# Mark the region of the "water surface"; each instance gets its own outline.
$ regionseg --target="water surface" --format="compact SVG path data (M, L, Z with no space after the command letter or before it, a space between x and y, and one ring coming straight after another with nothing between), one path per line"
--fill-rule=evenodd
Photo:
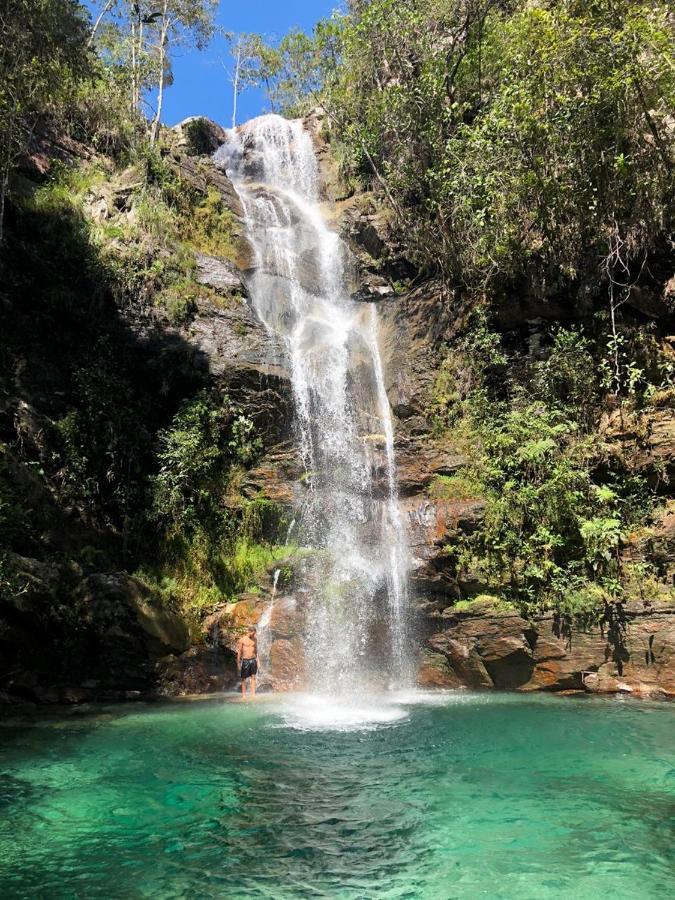
M673 814L675 810L675 705L501 694L417 694L373 698L353 706L307 697L261 699L255 706L221 700L200 703L113 707L68 712L32 724L6 723L0 730L0 893L3 897L334 898L653 898L673 896Z

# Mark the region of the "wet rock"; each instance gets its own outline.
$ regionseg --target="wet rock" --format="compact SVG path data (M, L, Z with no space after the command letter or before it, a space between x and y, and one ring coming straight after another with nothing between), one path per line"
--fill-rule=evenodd
M273 641L270 651L271 684L273 691L287 691L299 689L302 685L303 676L305 663L303 645L300 639L296 638L292 639L281 638Z
M270 629L275 638L291 639L303 633L305 622L302 608L296 597L292 596L280 597L275 600L270 621Z
M424 688L436 688L453 689L464 686L460 679L451 667L444 653L424 649L421 658L417 674L417 683Z

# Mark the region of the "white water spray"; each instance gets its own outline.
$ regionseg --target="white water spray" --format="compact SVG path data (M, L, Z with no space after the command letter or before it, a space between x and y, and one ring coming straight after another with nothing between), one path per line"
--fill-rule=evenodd
M378 341L376 308L351 301L346 288L347 252L338 235L328 228L319 206L319 173L312 141L301 121L289 121L275 115L260 117L229 133L229 140L214 156L232 180L243 204L248 235L255 252L255 265L248 283L253 306L267 328L284 339L290 363L299 446L307 475L307 499L297 515L299 541L311 551L305 558L299 592L305 599L305 644L309 683L321 691L350 691L372 676L381 683L400 684L408 680L406 636L408 552L405 531L398 507L393 428ZM378 482L378 451L385 471L384 488Z

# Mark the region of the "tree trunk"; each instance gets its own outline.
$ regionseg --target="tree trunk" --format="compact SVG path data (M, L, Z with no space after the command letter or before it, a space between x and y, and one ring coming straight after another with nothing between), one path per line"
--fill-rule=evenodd
M132 19L131 26L131 105L132 113L135 109L136 83L136 24Z
M91 47L95 38L98 29L103 18L112 7L116 0L108 0L96 20L93 26L87 43L87 47Z
M232 126L233 130L236 126L236 119L237 103L239 84L241 61L241 44L239 41L237 48L236 58L233 82L233 103Z
M166 48L170 23L166 15L168 3L164 2L164 12L160 34L159 53L159 77L156 112L151 125L150 140L151 144L155 144L158 136L161 122L161 118L165 78L166 54Z

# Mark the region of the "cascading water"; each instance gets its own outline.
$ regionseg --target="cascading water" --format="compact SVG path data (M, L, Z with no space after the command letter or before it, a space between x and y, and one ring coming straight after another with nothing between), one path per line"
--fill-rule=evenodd
M290 362L298 439L306 473L306 500L298 515L298 535L306 550L300 591L305 598L305 659L313 689L343 691L359 686L367 679L399 685L409 679L406 648L406 598L407 542L398 506L392 421L378 343L376 308L350 300L347 288L347 251L337 234L329 229L319 207L319 171L312 141L302 122L271 115L257 118L233 131L214 157L231 178L244 208L248 236L257 257L249 283L253 307L267 328L284 339Z

